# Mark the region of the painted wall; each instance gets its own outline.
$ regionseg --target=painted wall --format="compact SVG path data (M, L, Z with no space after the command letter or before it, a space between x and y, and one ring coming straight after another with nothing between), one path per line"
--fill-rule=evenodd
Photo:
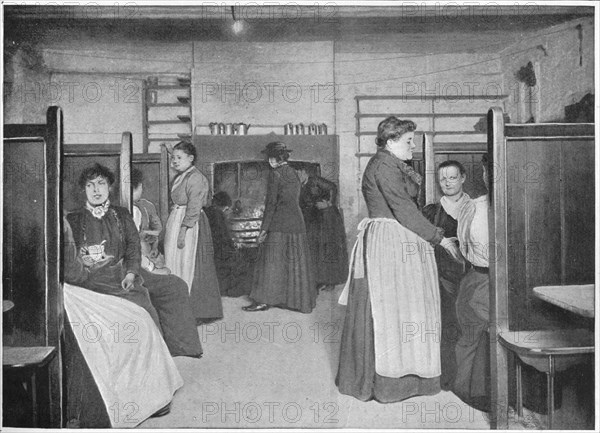
M266 134L272 132L282 134L285 123L325 123L330 126L329 134L334 134L335 112L333 93L333 42L272 42L268 43L250 42L209 42L194 43L194 91L192 99L197 134L209 134L208 124L212 122L236 122L251 123L249 134Z
M594 68L595 64L594 27L593 18L571 20L567 23L547 28L517 42L500 52L504 73L504 86L510 96L507 105L507 110L513 123L524 123L530 118L532 110L536 122L554 122L564 120L564 107L577 102L587 93L594 93ZM521 67L526 66L529 61L533 63L537 78L537 85L533 88L530 99L528 89L515 78L515 74ZM577 25L581 25L581 41L579 35Z

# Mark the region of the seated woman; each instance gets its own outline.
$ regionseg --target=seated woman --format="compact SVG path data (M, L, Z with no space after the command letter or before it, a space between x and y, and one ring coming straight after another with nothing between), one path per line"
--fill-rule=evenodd
M69 223L65 218L63 226L64 303L66 314L64 340L64 361L66 392L66 411L67 427L74 428L134 427L149 417L168 413L173 394L183 385L183 381L155 324L147 312L138 306L119 297L94 292L71 284L85 284L90 274L89 267L85 266L78 252Z
M85 193L86 201L84 207L66 216L72 229L78 253L85 267L85 271L76 281L66 281L100 293L120 297L135 303L147 310L163 334L166 343L173 356L184 356L201 357L202 351L196 326L190 307L187 288L184 281L173 275L159 275L151 273L141 268L140 238L134 222L128 211L124 208L112 205L109 200L109 193L115 177L109 169L98 163L82 171L78 184Z
M166 275L170 274L170 270L165 265L165 256L158 251L158 237L162 230L163 226L155 206L152 202L141 197L143 193L143 175L141 171L137 169L133 169L131 173L132 192L134 205L133 208L133 218L140 235L141 243L142 267L151 272L158 274Z
M441 315L441 364L442 374L440 380L441 389L450 390L456 373L455 345L460 335L460 330L456 316L456 300L459 283L465 272L464 263L459 263L446 252L440 245L436 245L434 249L440 285ZM441 162L438 168L438 181L443 195L439 202L425 206L423 210L424 216L434 225L443 229L446 237L451 238L457 238L458 213L462 205L471 198L463 190L463 185L466 179L466 170L460 162L452 160Z

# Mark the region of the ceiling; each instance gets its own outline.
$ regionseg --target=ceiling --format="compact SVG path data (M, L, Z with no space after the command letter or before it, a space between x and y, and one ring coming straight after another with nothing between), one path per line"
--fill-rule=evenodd
M46 35L59 29L74 35L83 31L89 36L104 35L132 40L179 41L193 40L246 41L359 40L370 35L374 37L411 34L441 35L452 33L468 34L475 32L493 39L499 35L528 33L580 17L594 16L594 7L570 6L537 6L532 3L497 6L444 6L414 2L382 7L366 6L234 6L139 6L130 2L105 7L29 6L8 6L4 9L5 38L17 40L41 40ZM243 31L236 34L231 30L234 19L243 21Z

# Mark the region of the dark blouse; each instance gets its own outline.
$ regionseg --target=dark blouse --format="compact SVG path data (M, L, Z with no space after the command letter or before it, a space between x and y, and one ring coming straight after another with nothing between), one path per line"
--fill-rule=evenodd
M377 153L369 160L363 176L362 185L362 190L370 218L386 218L395 219L403 226L412 231L425 240L437 245L442 240L443 230L436 227L428 221L418 209L416 201L419 191L419 186L411 177L404 162L385 149L378 149Z
M264 213L261 230L268 232L295 233L306 233L305 225L299 203L299 199L301 188L301 183L294 169L286 164L269 171Z
M428 205L423 208L423 214L431 223L443 229L445 237L456 237L458 224L457 220L447 214L440 202ZM456 262L445 250L441 245L435 245L435 254L439 275L449 281L458 284L464 273L463 265Z
M139 235L131 214L124 208L111 205L109 209L101 219L96 219L85 207L67 215L67 219L71 227L78 252L84 246L100 245L104 240L105 254L113 257L109 265L115 265L122 259L125 272L140 275L141 257L141 247Z

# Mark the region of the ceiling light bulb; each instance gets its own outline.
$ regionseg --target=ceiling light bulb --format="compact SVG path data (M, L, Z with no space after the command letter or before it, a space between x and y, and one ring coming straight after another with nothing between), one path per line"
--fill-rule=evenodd
M235 34L239 34L243 29L243 22L241 21L237 21L237 20L233 22L233 27L232 27Z

